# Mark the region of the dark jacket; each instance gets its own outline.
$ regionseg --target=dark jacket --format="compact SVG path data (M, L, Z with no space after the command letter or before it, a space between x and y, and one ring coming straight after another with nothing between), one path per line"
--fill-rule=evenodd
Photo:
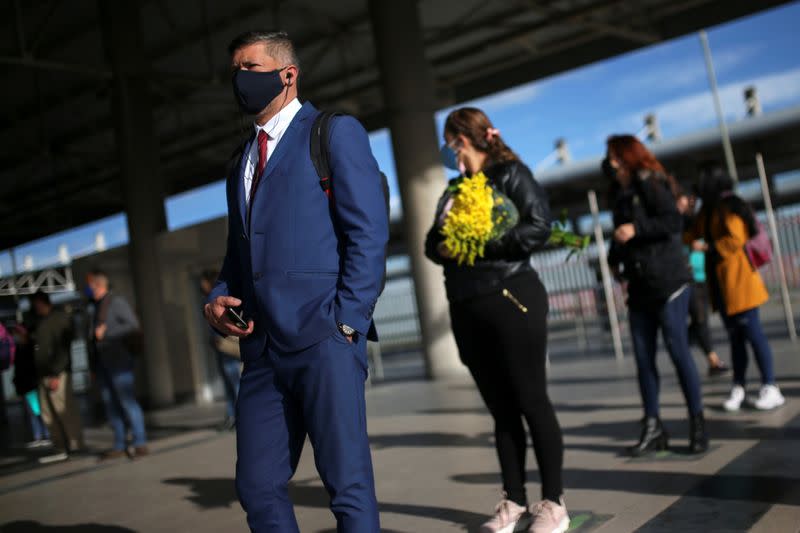
M70 349L73 338L73 331L72 322L68 314L62 310L54 309L48 315L40 320L33 334L34 348L34 356L37 374L41 378L58 375L70 369Z
M436 263L444 266L445 282L448 298L452 302L462 301L501 290L504 281L513 276L535 272L530 262L532 252L545 245L550 235L551 221L548 198L545 191L534 178L529 168L521 162L514 161L493 165L483 170L491 185L510 199L518 209L520 218L518 224L499 239L488 243L483 258L478 258L474 266L458 265L456 261L442 258L436 248L444 239L436 222L428 233L425 246L426 256ZM444 195L438 204L435 221L439 218L448 195Z
M126 339L140 328L139 322L134 312L126 300L121 296L109 292L104 298L95 304L94 327L98 327L105 318L106 330L103 340L94 339L94 328L90 331L90 336L93 346L93 353L92 368L97 369L98 363L108 370L127 369L133 366L133 356L126 343ZM105 312L105 317L101 316ZM105 311L101 310L105 307Z
M628 306L632 309L646 310L663 304L674 293L691 280L687 257L684 252L681 235L683 220L677 209L675 199L666 181L649 172L640 172L628 189L620 189L612 196L613 206L613 219L615 228L626 223L633 223L636 235L623 245L613 240L609 255L609 262L612 267L624 265L623 275L628 281Z

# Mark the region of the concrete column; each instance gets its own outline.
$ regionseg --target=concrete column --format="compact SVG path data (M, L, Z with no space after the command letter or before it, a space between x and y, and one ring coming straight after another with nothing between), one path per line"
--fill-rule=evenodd
M155 406L164 406L174 403L174 389L167 345L167 334L162 297L162 279L157 236L166 229L163 182L159 172L158 152L149 97L148 77L150 69L143 43L138 2L110 2L99 0L98 5L106 55L113 72L113 114L115 121L116 142L130 239L129 258L133 276L138 316L141 321L145 339L145 360L149 404Z
M432 73L424 55L423 37L416 2L404 0L370 0L369 5L378 63L381 72L384 103L387 113L403 206L404 231L410 254L421 327L425 360L429 377L436 378L464 372L452 334L441 268L430 262L424 255L424 239L434 217L436 202L446 186L445 178L439 155L434 118L436 102Z

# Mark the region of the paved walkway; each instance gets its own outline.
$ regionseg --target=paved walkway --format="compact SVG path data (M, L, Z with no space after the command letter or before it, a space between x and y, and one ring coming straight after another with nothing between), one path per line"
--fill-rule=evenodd
M729 387L726 379L703 383L713 449L700 458L682 455L679 448L687 445L685 411L668 358L661 354L663 414L677 451L635 461L620 455L620 450L637 435L641 410L631 358L619 366L610 358L553 362L549 387L565 433L567 503L573 518L573 531L621 532L707 532L711 531L800 532L800 353L785 340L773 340L779 381L789 401L783 408L767 414L748 410L729 415L718 408ZM149 424L159 427L151 458L98 465L91 456L31 469L9 462L0 469L0 531L6 533L245 532L244 517L236 499L233 482L235 437L209 430L222 410L185 407L148 414ZM475 531L501 494L490 421L472 384L466 379L443 383L397 382L374 387L368 392L369 420L384 532L424 532ZM306 449L292 491L302 532L335 532L335 525L327 509L327 497L315 473L310 451ZM530 458L530 494L538 495L536 465ZM106 429L90 431L91 440L98 446L110 437Z

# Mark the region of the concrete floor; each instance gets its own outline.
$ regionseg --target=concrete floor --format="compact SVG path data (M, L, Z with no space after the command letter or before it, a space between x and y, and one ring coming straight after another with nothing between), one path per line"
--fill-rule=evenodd
M667 356L661 353L663 414L678 451L635 461L620 455L621 448L637 436L641 411L632 359L618 365L610 358L565 361L551 365L550 390L564 431L566 447L565 468L566 499L573 521L573 531L622 532L725 531L800 532L800 351L785 340L773 337L777 374L788 403L770 414L744 410L736 415L722 412L719 406L729 387L727 378L703 383L713 449L699 458L679 454L686 441L685 409ZM0 530L4 533L91 533L247 531L234 489L235 438L231 433L219 434L210 428L222 409L182 407L148 414L148 422L154 427L153 456L140 461L98 465L92 457L82 457L58 464L32 468L7 456L0 470ZM373 387L368 393L369 422L384 532L476 531L501 495L490 420L471 382L467 378L448 382L400 382ZM302 532L335 532L335 524L327 509L327 496L317 478L308 446L292 489ZM89 430L90 443L98 448L109 441L108 429ZM536 465L531 457L529 494L538 496ZM754 393L758 377L754 367L751 373Z

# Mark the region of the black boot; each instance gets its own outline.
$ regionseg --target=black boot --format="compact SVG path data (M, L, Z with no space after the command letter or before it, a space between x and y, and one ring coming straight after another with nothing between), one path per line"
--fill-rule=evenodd
M668 445L668 435L659 418L653 417L646 417L643 421L642 426L642 430L639 442L635 445L627 448L628 453L634 457L641 456L653 451L659 451L667 449Z
M709 446L709 440L706 432L704 416L702 412L696 415L695 415L690 418L690 453L695 454L706 452Z

